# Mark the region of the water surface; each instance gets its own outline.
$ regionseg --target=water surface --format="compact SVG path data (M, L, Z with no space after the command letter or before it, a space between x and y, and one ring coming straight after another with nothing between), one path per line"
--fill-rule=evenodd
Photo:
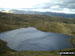
M8 47L15 50L20 50L18 51L23 50L24 50L27 51L25 50L32 51L45 51L58 50L68 48L72 48L73 47L69 40L71 37L67 35L63 34L52 33L50 32L45 32L38 30L37 29L32 27L27 27L29 28L22 28L10 31L1 33L0 35L0 39L1 39L7 42Z

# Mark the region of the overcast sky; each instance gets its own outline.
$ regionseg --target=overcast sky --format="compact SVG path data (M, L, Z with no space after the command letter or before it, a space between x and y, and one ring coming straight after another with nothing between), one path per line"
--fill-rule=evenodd
M66 13L68 13L75 14L75 0L0 0L0 8L7 8L18 9L22 9L35 11L48 12L46 11L50 12L48 11L53 12Z

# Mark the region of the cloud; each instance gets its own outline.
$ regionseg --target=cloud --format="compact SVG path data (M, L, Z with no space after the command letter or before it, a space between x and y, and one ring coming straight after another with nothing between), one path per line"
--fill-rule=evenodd
M33 7L36 3L36 1L35 0L0 0L0 7L3 8L32 8L32 5Z
M44 3L36 5L39 6L36 8L40 8L40 6L41 4L42 8L46 8L44 9L48 8L47 9L53 6L60 6L62 8L72 8L70 9L75 8L75 0L51 0L53 1L50 0L51 2ZM42 6L42 5L43 5L44 6Z
M49 2L51 0L42 0L44 1L40 0L0 0L0 8L33 8L34 7L38 4L43 4Z
M0 8L15 8L13 9L25 8L25 9L30 10L34 10L35 11L40 10L38 11L44 10L45 11L47 10L50 11L48 10L53 11L58 11L56 12L60 11L62 13L71 13L75 14L75 0L42 0L44 1L40 0L0 0ZM28 9L26 8L30 8L31 9ZM66 7L66 11L65 9ZM69 12L66 12L67 11Z
M44 4L39 4L35 7L38 8L35 10L40 10L41 12L41 10L54 12L67 13L71 14L75 14L75 0L51 0L51 2L43 3Z

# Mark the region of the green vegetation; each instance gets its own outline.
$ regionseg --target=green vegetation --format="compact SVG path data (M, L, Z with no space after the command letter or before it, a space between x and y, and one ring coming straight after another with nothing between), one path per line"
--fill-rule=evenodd
M9 56L10 52L14 52L14 50L11 50L11 49L7 47L7 43L1 40L0 41L0 56Z
M31 27L29 26L34 27L35 27L40 30L48 32L50 32L62 33L72 36L72 39L70 40L72 43L74 47L74 48L70 49L59 50L62 51L75 51L75 37L74 38L75 34L75 19L71 18L64 18L52 16L40 15L30 15L18 14L14 14L0 13L0 32L3 32L15 29L23 27ZM0 56L60 56L59 53L59 51L49 51L51 52L47 51L18 51L12 50L9 48L8 48L6 44L7 44L7 43L1 40L0 41Z
M71 18L64 18L52 16L40 15L31 15L17 14L12 14L0 13L0 32L2 32L15 29L23 27L27 27L31 26L32 27L36 27L37 29L45 31L50 32L63 33L68 35L75 36L75 26L74 22L75 24L75 19ZM67 22L67 23L66 24L66 22Z

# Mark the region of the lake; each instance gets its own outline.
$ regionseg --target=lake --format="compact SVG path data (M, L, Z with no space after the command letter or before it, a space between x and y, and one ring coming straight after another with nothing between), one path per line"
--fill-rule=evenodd
M37 28L31 27L27 27L29 28L22 28L18 29L5 32L1 33L0 34L0 39L6 41L7 42L7 46L12 49L20 51L24 50L27 51L47 51L58 50L68 48L72 48L73 47L69 40L71 37L67 35L63 34L54 33L50 32L45 32L35 29Z

